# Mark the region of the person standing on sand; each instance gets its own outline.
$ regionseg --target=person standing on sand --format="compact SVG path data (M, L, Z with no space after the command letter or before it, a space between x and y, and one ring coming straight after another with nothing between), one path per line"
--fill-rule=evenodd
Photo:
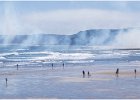
M53 68L53 62L52 64L52 70Z
M83 69L82 74L83 72L83 79L85 76L85 71Z
M119 73L119 68L117 68L116 73L117 78Z
M118 76L119 72L119 68L117 68L116 73Z
M5 79L6 83L6 87L7 87L7 83L8 79L6 77Z
M64 68L64 62L63 64L63 70Z
M136 68L134 71L136 75Z
M89 70L88 72L88 78L91 76Z
M135 75L135 79L136 77L136 68L134 71Z
M17 65L17 71L18 69L18 63Z

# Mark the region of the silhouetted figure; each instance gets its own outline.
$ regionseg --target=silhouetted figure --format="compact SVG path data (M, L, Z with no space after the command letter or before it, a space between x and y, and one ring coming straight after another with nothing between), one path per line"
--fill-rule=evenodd
M117 78L119 73L119 68L117 68L116 73Z
M64 62L63 64L63 70L64 68Z
M7 84L8 80L9 79L5 78L6 84L6 88L7 86Z
M82 74L83 72L83 79L85 76L85 71L83 69Z
M53 68L53 62L52 64L52 70Z
M116 74L119 74L119 69L117 67Z
M91 75L89 71L88 70L88 79Z
M18 63L17 65L17 71L18 69Z
M136 69L134 70L135 74L135 79L136 77Z
M136 75L136 68L134 71Z

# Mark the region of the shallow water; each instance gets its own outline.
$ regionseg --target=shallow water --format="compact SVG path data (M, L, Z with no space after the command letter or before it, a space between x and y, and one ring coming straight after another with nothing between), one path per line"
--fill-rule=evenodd
M102 99L106 98L107 99L115 99L136 98L140 98L139 93L140 95L140 76L139 72L140 68L140 50L130 49L112 49L107 47L75 46L70 47L68 46L36 46L19 48L16 46L4 46L6 47L1 46L0 49L0 81L0 98L44 98L75 99L88 99L93 98ZM118 67L120 71L119 77L116 77L115 72ZM82 73L84 69L86 73L86 78L83 78ZM88 71L90 71L92 77L88 77L87 74ZM8 83L6 87L6 85L5 78L8 78ZM134 69L137 69L137 75L134 74ZM53 71L51 66L52 62L54 64ZM19 64L19 68L17 71L16 65ZM64 69L62 64L65 64Z

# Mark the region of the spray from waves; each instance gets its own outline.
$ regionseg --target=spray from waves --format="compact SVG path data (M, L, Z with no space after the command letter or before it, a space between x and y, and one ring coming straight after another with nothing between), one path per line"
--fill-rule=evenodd
M72 37L64 36L66 37L61 38L57 37L57 38L49 36L48 37L44 37L39 34L37 35L28 35L27 38L23 39L22 40L21 38L22 42L21 41L19 45L22 49L22 47L26 47L34 45L48 44L52 45L56 44L65 45L94 45L92 46L99 45L109 45L117 47L132 48L140 48L140 44L139 35L140 30L138 29L133 29L126 32L122 31L120 31L115 37L115 38L111 37L110 30L105 30L99 31L96 33L100 35L95 35L92 33L93 35L89 34L90 32L84 31L85 34L76 35L72 35ZM7 44L11 44L13 40L15 40L16 35L22 33L23 33L23 26L21 26L21 21L18 16L15 7L14 2L4 2L4 15L2 29L3 29L2 32L3 36L1 37L3 41L2 44L7 45ZM40 32L40 31L41 30L37 31ZM4 35L7 34L9 35ZM88 33L89 35L87 35ZM112 38L112 40L110 39Z
M128 30L130 31L125 32L121 32L117 35L115 39L112 43L112 46L120 48L140 48L140 38L139 37L140 33L140 29L139 28L136 28L132 29Z
M5 43L14 44L14 43L17 44L22 48L23 47L27 47L37 45L71 45L69 46L81 45L88 46L86 45L95 46L109 46L122 47L126 47L126 48L130 47L135 48L139 47L139 42L140 44L139 37L138 39L140 29L127 29L127 31L126 31L123 29L114 29L116 30L110 29L97 29L93 30L90 30L82 31L76 34L70 35L59 35L43 34L25 35L12 35L12 38L11 35L4 36L0 37L3 38L4 42L2 43L7 44Z
M6 45L10 43L13 39L15 36L14 35L20 32L21 28L20 24L19 23L18 17L16 15L16 9L14 7L14 3L12 2L4 2L4 14L3 18L4 16L2 23L3 21L2 29L2 33L0 34L3 34L3 40L4 38L3 43L5 45ZM6 35L7 34L9 35Z

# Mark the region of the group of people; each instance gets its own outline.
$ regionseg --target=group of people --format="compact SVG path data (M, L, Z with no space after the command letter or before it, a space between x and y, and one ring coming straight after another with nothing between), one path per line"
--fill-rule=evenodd
M119 68L117 68L116 73L117 78L119 74ZM84 79L86 75L84 70L82 71L83 77ZM137 70L135 69L134 68L135 78L136 76ZM87 74L89 78L91 75L89 71L88 72Z
M6 84L6 86L7 88L8 78L5 78ZM17 63L16 68L17 66L17 71L19 69L19 65ZM52 70L54 66L54 65L52 62ZM63 70L65 65L63 62L62 66L63 64Z
M52 70L54 68L54 64L52 62L51 67L52 65ZM63 70L65 65L63 62L62 66L63 64Z
M85 78L85 74L86 75L84 70L82 71L83 75L83 78ZM91 75L89 71L88 70L87 76L88 74L88 79Z
M119 73L119 68L117 68L116 72L117 78ZM134 69L135 77L136 75L137 71L138 70Z

